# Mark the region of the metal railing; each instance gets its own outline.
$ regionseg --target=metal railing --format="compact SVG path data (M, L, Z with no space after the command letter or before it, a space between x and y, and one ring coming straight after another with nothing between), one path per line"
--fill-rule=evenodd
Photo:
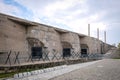
M64 57L62 53L59 53L55 51L51 52L53 53L47 52L42 52L43 56L42 54L42 58L38 56L36 57L38 58L33 58L31 53L27 52L13 51L8 51L4 52L1 52L0 55L0 65L6 65L10 66L15 65L23 65L37 63L51 62L60 61L72 60L83 59L96 59L94 60L102 59L103 55L104 54L96 54L98 53L94 54L81 54L80 51L76 52L72 51L70 56Z

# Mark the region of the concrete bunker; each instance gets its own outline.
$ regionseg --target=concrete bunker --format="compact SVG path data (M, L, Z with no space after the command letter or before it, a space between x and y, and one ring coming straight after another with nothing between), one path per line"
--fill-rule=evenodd
M72 46L69 42L62 42L63 52L63 58L66 57L70 57L71 56L71 52Z
M17 65L20 64L21 65L26 65L22 63L25 63L30 64L30 65L34 63L31 63L32 59L38 61L40 59L39 61L48 61L53 62L61 60L61 58L68 57L71 59L76 59L74 60L81 58L77 55L79 55L79 52L81 52L81 54L90 54L94 53L96 54L101 52L101 53L105 52L104 53L112 46L102 42L101 43L104 43L104 45L101 45L101 48L100 45L100 40L99 40L95 38L84 35L69 31L57 28L51 26L33 22L6 15L2 14L0 14L0 19L1 21L0 26L1 24L0 35L0 55L1 59L0 64L2 64L4 66L8 65L8 63L13 66L14 66L13 64ZM52 49L54 49L57 51L52 52ZM65 58L68 59L70 59L69 58ZM41 63L42 62L38 63L41 64ZM45 48L46 46L46 50ZM15 34L16 33L18 34ZM54 60L55 59L57 60ZM10 61L12 62L9 62ZM4 64L5 63L7 64Z
M39 39L33 38L27 38L28 42L28 46L31 52L32 59L39 59L43 57L43 51L44 45Z

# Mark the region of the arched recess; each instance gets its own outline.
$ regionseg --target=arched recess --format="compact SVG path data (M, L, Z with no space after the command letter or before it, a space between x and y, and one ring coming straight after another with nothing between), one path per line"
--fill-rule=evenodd
M62 47L65 48L72 48L72 45L68 42L62 42Z
M71 56L71 52L72 46L69 42L62 42L63 54L63 58L66 57L70 57Z
M27 38L29 49L31 52L32 58L36 59L40 58L38 59L42 58L43 54L42 52L44 45L45 44L38 39L36 38L29 38L31 37Z
M89 48L87 44L80 44L81 46L81 55L87 55L89 52Z
M44 43L39 40L40 39L34 38L27 38L28 42L29 43L31 47L44 47Z

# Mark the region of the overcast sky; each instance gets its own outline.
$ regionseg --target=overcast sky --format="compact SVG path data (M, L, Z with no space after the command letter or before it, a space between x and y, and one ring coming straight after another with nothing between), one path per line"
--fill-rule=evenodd
M119 33L120 29L120 0L0 0L0 12L22 18L33 21L49 25L56 27L65 29L76 32L84 34L88 35L87 34L88 23L91 24L91 36L93 37L97 37L97 28L101 29L100 30L100 39L104 41L104 31L108 32L107 33L107 43L114 44L118 44L119 41L120 43L120 37Z

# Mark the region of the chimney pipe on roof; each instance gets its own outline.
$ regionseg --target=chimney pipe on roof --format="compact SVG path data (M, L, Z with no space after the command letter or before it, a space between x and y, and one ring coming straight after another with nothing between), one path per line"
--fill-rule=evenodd
M97 28L97 37L99 41L99 28Z
M90 36L90 24L88 24L88 36Z
M106 31L104 31L104 41L106 44Z

